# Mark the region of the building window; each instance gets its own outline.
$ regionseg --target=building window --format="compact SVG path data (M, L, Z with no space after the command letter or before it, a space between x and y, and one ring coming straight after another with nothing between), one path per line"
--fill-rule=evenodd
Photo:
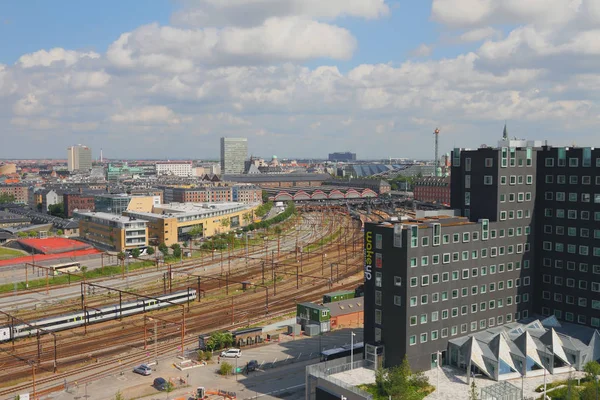
M401 306L402 305L401 296L395 295L394 296L394 305L399 306Z
M491 176L484 176L484 185L493 185L493 177Z
M382 321L382 311L378 309L376 309L375 312L375 324L381 325Z
M417 325L417 316L411 316L410 319L410 326L414 326Z
M377 290L375 292L375 303L377 306L381 306L382 304L382 292Z
M428 334L426 333L421 333L420 338L420 343L426 343L427 341Z
M401 286L402 280L403 279L399 276L394 276L394 285L397 286Z

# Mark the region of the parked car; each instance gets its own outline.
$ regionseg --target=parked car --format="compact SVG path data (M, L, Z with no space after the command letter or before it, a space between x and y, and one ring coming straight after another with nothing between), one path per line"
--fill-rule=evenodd
M220 356L223 357L230 357L239 358L242 354L241 350L232 348L225 351L221 352Z
M257 370L259 366L259 364L257 360L252 360L247 363L247 368L246 366L247 372L251 372Z
M134 368L133 372L146 376L151 375L152 371L152 368L145 364L142 364Z
M154 379L153 386L158 390L162 391L166 390L168 386L168 382L163 378L159 377L159 378Z

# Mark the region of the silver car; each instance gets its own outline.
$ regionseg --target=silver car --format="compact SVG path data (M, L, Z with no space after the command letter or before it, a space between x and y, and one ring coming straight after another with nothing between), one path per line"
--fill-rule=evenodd
M152 368L149 366L145 364L142 364L134 368L133 372L146 376L151 375L152 371Z

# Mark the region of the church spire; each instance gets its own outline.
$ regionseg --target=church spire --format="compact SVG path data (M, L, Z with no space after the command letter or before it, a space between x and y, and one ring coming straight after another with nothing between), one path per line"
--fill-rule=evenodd
M504 140L508 140L508 135L506 121L505 122L503 132L503 138Z

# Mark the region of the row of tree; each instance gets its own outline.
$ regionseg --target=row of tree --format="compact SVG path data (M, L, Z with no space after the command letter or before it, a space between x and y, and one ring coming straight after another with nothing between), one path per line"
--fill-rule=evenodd
M0 204L7 204L14 203L16 199L14 195L11 195L6 193L2 193L1 195L0 193Z

